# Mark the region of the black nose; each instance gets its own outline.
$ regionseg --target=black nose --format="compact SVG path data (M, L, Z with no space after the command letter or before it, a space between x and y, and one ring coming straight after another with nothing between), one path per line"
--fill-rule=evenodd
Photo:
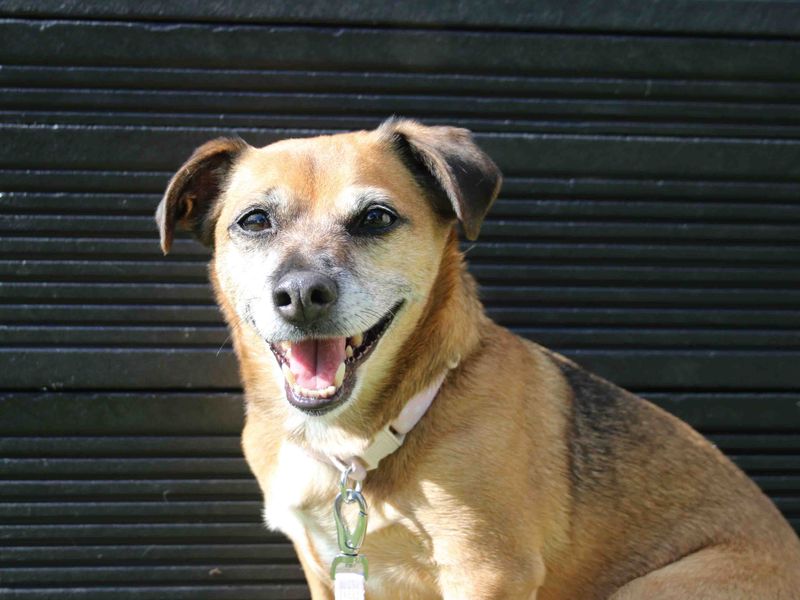
M297 324L307 325L325 316L338 298L338 292L336 284L330 277L311 271L292 271L282 277L273 291L273 300L278 311L286 320Z

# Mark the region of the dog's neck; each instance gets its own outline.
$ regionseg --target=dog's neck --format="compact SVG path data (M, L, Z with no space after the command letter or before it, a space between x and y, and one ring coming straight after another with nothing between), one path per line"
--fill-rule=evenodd
M478 298L474 280L467 270L459 248L457 236L454 229L446 240L437 275L418 322L402 346L385 381L368 397L358 397L360 410L345 410L335 424L340 433L357 435L368 439L398 416L410 398L427 387L452 365L453 361L465 361L478 347L480 325L486 318ZM231 329L234 348L239 358L248 407L248 418L263 418L278 430L282 422L289 438L295 442L322 451L318 437L311 429L293 427L289 424L295 416L283 397L282 385L275 381L270 366L274 359L265 344L248 325L235 325L238 321L231 306L221 294L216 295ZM325 427L314 428L317 433Z
M371 409L368 413L375 415L369 429L376 431L397 417L409 399L428 386L456 362L466 360L478 346L480 322L485 318L482 305L478 300L475 281L468 272L458 245L457 236L454 229L447 239L437 275L419 321L399 352L390 374L375 398L371 399Z

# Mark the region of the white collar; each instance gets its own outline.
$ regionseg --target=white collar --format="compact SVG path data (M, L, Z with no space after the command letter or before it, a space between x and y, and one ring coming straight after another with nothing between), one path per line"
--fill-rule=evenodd
M353 467L349 477L357 481L363 481L368 471L376 469L382 460L400 448L404 441L407 433L412 430L426 413L440 389L449 369L438 376L430 385L410 399L403 408L397 418L387 424L377 432L370 444L358 455L341 458L327 454L319 455L323 456L340 471L344 471L349 467Z

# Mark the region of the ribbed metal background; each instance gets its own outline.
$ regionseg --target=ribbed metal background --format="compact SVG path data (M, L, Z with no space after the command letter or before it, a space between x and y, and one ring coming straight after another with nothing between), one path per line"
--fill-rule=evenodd
M779 1L571 2L366 2L306 2L0 1L0 413L0 595L4 598L256 599L308 597L290 545L260 526L259 493L240 454L241 400L234 358L206 281L206 251L184 236L168 259L160 255L151 214L169 177L196 145L215 135L237 133L254 145L291 136L374 126L391 113L470 128L506 174L506 184L478 242L465 248L492 317L675 412L709 435L772 496L796 528L800 523L800 7Z

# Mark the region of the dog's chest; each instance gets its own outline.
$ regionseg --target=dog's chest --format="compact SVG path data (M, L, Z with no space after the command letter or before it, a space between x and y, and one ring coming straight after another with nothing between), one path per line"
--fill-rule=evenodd
M313 539L326 556L335 557L337 545L332 507L338 484L338 478L335 471L312 457L306 452L295 445L286 443L281 446L268 488L264 490L264 519L269 528L283 532L299 547L306 545L309 538Z
M307 566L315 569L320 577L327 577L328 567L339 552L333 515L333 503L338 487L338 473L294 445L285 444L279 453L277 464L270 481L269 489L265 491L264 519L269 528L282 532L293 541L298 552L302 555ZM414 522L402 514L390 503L370 503L367 537L363 551L370 562L369 588L375 593L380 589L400 584L412 588L424 587L414 574L431 562L424 544L420 544L421 533Z

